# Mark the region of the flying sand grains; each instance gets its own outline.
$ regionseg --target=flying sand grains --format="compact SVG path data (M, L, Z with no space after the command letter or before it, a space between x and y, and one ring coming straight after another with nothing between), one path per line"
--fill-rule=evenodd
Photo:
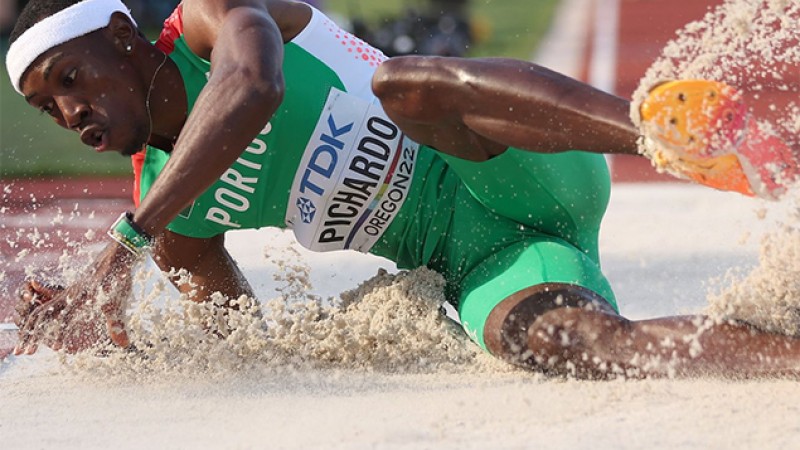
M749 105L758 100L775 102L753 113L762 132L778 137L796 151L800 152L800 46L800 3L796 0L729 0L707 13L703 19L686 25L664 49L662 54L649 69L633 96L631 116L635 123L640 124L639 107L651 88L664 81L680 79L709 79L723 82L735 87L743 93ZM731 271L720 283L719 292L710 295L707 312L716 320L741 320L766 330L800 336L800 213L796 213L762 239L758 266L749 272ZM798 189L791 190L783 201L798 201ZM756 213L760 220L767 216L767 208L760 208Z
M458 325L446 317L440 309L444 299L442 277L426 268L392 275L382 271L353 290L344 292L334 305L314 297L298 303L281 296L261 304L244 296L232 301L235 310L221 306L229 300L216 293L210 302L197 304L183 298L168 298L165 304L159 304L159 296L168 290L164 284L155 286L131 311L127 327L137 351L125 352L112 348L100 349L106 356L98 357L96 348L73 357L62 355L65 367L79 374L102 374L107 377L183 375L221 376L238 371L269 372L323 370L350 370L389 373L504 372L515 370L486 355L465 336ZM300 289L286 288L285 293L297 294ZM293 265L287 265L290 275L298 268ZM302 277L289 278L295 283L303 283Z
M740 320L766 330L791 335L800 336L800 227L800 217L796 214L791 217L792 225L784 224L764 237L761 244L758 265L746 274L731 270L721 283L720 292L710 295L707 312L713 317Z
M797 99L800 95L800 2L785 0L729 0L706 14L703 19L686 25L664 49L661 55L649 68L634 94L631 106L631 117L636 124L640 124L639 107L650 90L663 81L683 79L709 79L723 82L739 89L750 102L765 95L779 92L791 94L780 96L785 103L767 105L767 111L759 111L758 123L762 130L778 136L792 148L800 149L800 136L797 132L800 115Z

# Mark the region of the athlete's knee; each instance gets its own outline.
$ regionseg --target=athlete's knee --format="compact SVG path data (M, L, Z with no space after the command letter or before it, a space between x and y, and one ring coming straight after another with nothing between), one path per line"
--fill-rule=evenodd
M450 80L447 58L423 56L406 56L388 59L378 67L372 78L372 90L389 114L395 113L407 118L418 118L426 121L425 113L436 106L436 100L444 91Z
M562 307L550 311L536 318L528 329L527 346L534 356L535 364L540 367L558 372L584 376L613 373L624 366L612 367L620 360L619 349L628 347L619 345L621 340L630 338L630 322L617 315L591 308L578 308Z
M617 340L625 337L629 322L619 316L603 298L588 289L573 285L552 284L536 286L510 296L493 309L484 329L484 339L490 353L517 365L549 371L572 373L583 376L605 369L608 359L608 352L613 352Z
M374 93L380 98L388 94L394 93L396 88L401 85L428 77L438 68L437 62L442 58L425 56L404 56L391 58L383 62L376 70L372 79L372 88Z

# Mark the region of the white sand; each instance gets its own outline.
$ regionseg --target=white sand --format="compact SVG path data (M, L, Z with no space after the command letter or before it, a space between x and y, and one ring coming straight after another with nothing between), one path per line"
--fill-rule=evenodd
M395 373L391 370L287 369L263 365L247 371L219 371L186 375L104 376L65 370L52 353L44 352L0 367L0 447L5 448L206 448L734 448L794 448L800 440L800 428L797 424L800 396L796 381L645 381L585 382L548 380L520 371L476 370L473 363L445 370L422 373ZM602 237L605 269L617 290L623 313L635 317L702 310L708 277L721 276L732 266L753 266L756 262L759 235L786 212L787 204L773 205L763 220L764 203L688 185L633 185L616 186ZM268 241L285 239L270 232L245 232L230 241L251 279L265 280L256 287L262 297L274 296L272 273L281 271L250 250L256 238ZM347 258L348 276L331 276L332 254L309 257L313 284L319 284L323 295L351 285L376 269L374 258Z

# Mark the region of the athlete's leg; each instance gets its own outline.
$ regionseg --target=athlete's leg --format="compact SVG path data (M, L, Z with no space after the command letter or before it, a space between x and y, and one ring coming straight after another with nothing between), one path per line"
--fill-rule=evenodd
M545 291L538 285L507 298L494 308L485 324L484 333L487 349L493 354L525 366L542 368L585 377L607 377L621 374L627 376L695 376L710 375L735 377L784 376L800 376L800 339L760 331L744 324L728 322L719 323L701 316L663 318L641 321L629 321L611 310L596 307L595 294L580 287L564 287L559 291Z
M595 152L637 154L636 140L639 134L629 117L629 101L606 93L578 81L528 62L506 59L471 59L428 57L405 57L388 59L379 67L373 79L373 89L387 113L413 139L458 157L480 162L503 152L508 146L546 153L577 149Z
M634 322L617 315L613 292L600 269L597 254L597 232L607 198L608 174L596 163L597 156L580 153L559 155L552 161L532 153L511 150L487 162L451 161L451 168L467 186L470 198L457 198L454 219L449 231L451 236L440 259L452 268L450 272L462 275L450 277L458 286L458 308L463 325L471 337L493 354L519 364L575 373L582 376L607 376L617 370L627 375L694 375L711 374L733 376L800 375L800 339L766 333L739 323L716 323L703 317L676 317ZM570 189L584 178L603 192L589 198L583 189ZM574 227L547 225L546 212L550 210L557 222L573 223ZM540 166L550 170L520 173L521 168L536 169ZM561 172L561 179L554 180L542 175Z

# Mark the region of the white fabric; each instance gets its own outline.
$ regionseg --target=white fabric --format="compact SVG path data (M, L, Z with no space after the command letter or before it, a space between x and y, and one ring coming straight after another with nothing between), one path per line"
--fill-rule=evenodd
M21 95L21 78L25 71L39 56L55 46L102 28L108 25L111 15L115 12L120 12L126 15L136 25L127 7L119 0L84 0L40 21L24 32L10 47L6 59L6 65L12 84Z

